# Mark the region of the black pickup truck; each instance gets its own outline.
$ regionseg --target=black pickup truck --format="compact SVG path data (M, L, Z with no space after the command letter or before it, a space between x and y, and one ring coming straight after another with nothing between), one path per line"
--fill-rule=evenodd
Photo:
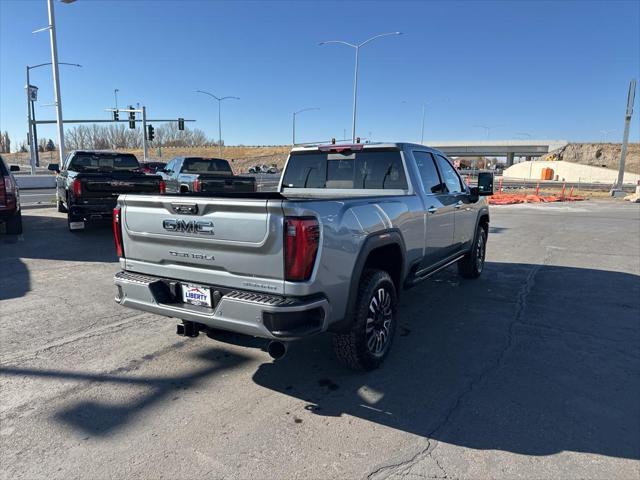
M88 223L112 219L112 213L120 194L129 193L160 193L165 189L161 177L156 175L144 175L135 156L131 154L107 151L78 150L72 152L67 156L61 170L58 164L50 164L48 169L57 172L56 186L57 211L68 214L68 226L70 231L83 230Z
M164 169L159 171L166 185L166 193L176 193L180 194L191 193L219 193L224 192L247 193L256 191L256 178L251 176L235 176L228 161L224 159L216 158L188 157L176 157L170 161Z

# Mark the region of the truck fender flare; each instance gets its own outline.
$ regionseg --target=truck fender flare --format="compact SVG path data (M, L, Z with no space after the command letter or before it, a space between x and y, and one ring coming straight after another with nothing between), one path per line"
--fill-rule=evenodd
M347 304L344 318L336 322L330 326L330 331L343 331L348 328L353 319L353 312L357 298L358 290L361 277L363 273L366 261L370 253L374 250L378 248L390 245L395 245L400 248L402 259L400 281L398 287L397 295L399 296L403 281L406 274L405 267L405 244L402 236L398 229L389 229L370 234L364 239L355 263L350 279Z
M491 222L490 221L490 217L488 208L485 207L478 211L478 213L476 221L476 228L474 234L474 242L475 240L475 236L477 232L479 226L481 222L482 217L486 216L487 218L487 223Z
M483 208L479 210L477 215L476 222L476 226L474 230L474 235L471 243L470 250L472 249L475 244L479 226L480 226L481 221L482 217L486 216L487 218L487 222L488 224L490 220L489 211L487 207L483 207ZM487 234L488 236L488 232L487 230Z

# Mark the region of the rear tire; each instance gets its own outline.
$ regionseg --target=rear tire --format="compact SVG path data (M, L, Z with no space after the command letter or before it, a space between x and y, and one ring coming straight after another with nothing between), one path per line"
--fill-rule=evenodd
M61 200L57 200L57 211L60 213L67 213L67 210L64 204Z
M6 233L8 234L19 235L23 233L22 219L21 215L21 211L18 211L11 217L6 221Z
M392 343L396 328L397 295L393 281L387 272L380 270L366 270L363 274L360 282L354 316L351 327L348 332L335 334L333 338L334 350L339 361L345 365L355 370L373 370L380 366L388 354Z
M458 261L458 269L459 273L463 278L474 279L478 278L481 274L484 268L486 252L487 234L487 230L484 225L479 225L476 233L474 242L471 249L462 259Z

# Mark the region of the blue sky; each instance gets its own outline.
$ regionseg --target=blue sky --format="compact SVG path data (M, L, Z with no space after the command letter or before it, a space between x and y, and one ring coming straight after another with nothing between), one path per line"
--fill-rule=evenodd
M108 118L103 109L114 106L113 89L119 88L119 105L138 102L145 104L151 117L189 117L212 138L218 136L216 103L193 92L202 88L220 96L235 95L242 99L223 104L223 136L228 144L283 144L291 141L291 112L308 106L322 109L298 116L298 141L309 141L341 136L350 130L354 51L344 46L317 46L321 40L340 39L356 43L380 32L402 31L404 35L375 41L361 50L358 135L376 140L420 140L421 102L428 102L425 138L438 140L486 138L486 132L473 125L492 125L491 138L514 138L521 132L537 138L561 138L576 141L602 141L608 129L610 141L621 139L628 81L640 74L640 1L577 2L483 2L298 2L126 1L79 0L69 5L55 1L60 61L80 63L84 68L61 67L62 95L65 118ZM8 130L15 141L26 137L25 65L50 61L48 33L30 34L48 23L45 0L0 0L0 130ZM32 71L32 82L40 87L37 118L54 118L52 89L51 70L45 67ZM637 142L640 137L637 118L639 111L637 98L631 138ZM39 127L40 136L56 137L53 127Z

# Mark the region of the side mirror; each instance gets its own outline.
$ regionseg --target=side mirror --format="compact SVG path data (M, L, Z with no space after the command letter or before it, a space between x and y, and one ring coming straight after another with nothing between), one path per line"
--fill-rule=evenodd
M10 172L15 172L20 171L20 167L17 165L10 165Z
M51 171L58 173L60 172L59 168L59 164L52 163L47 166L48 170Z
M488 196L493 195L494 176L492 172L480 172L478 175L478 179L477 196Z

